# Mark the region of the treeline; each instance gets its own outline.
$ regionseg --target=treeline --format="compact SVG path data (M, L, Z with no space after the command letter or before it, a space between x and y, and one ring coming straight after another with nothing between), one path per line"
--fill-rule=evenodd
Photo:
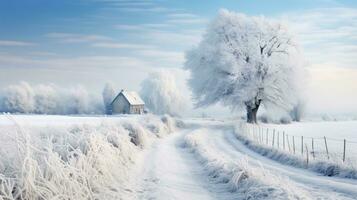
M52 84L44 85L43 84L37 85L31 85L26 82L20 82L19 84L9 85L0 92L0 112L21 113L50 114L104 114L104 104L101 95L89 94L87 90L82 86L78 86L68 89L62 88Z

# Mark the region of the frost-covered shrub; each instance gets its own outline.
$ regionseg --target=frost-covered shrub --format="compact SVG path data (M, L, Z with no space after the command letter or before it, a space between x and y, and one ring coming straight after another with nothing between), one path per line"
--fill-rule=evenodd
M147 133L142 126L137 123L125 123L124 125L125 129L127 129L131 138L131 142L137 146L143 148L147 145L148 141L148 137Z
M133 193L128 190L132 181L129 172L136 161L136 154L152 139L156 137L146 126L143 121L154 121L161 122L160 125L166 127L162 130L168 131L168 129L158 116L147 115L134 118L123 118L117 123L110 121L104 121L98 125L92 124L80 124L68 126L34 127L22 127L18 125L3 127L0 131L1 138L0 143L0 199L12 200L33 199L74 199L78 200L111 199L133 199Z
M261 122L266 123L284 124L288 124L291 123L292 120L290 116L285 114L286 115L281 115L275 116L271 114L265 113L261 115L258 118Z
M175 130L176 126L176 122L173 118L168 115L164 115L161 119L162 122L168 127L168 131L171 132Z
M186 147L192 150L204 166L204 169L208 174L211 180L221 184L226 185L230 192L234 192L234 199L253 199L257 200L274 199L284 200L301 199L310 199L308 195L292 184L290 184L289 180L278 177L273 175L261 168L257 168L252 166L243 158L240 160L235 159L233 160L226 157L219 152L214 151L215 148L210 147L209 143L205 142L205 139L201 137L203 133L209 130L201 129L192 133L191 133L185 137L185 143Z

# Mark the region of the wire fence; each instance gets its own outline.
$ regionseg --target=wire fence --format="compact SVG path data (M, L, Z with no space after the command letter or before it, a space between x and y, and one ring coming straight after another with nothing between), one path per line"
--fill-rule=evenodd
M307 162L312 159L325 160L329 160L334 162L343 163L348 165L357 166L357 141L327 137L310 137L302 135L294 135L280 129L276 129L253 124L244 124L242 127L242 132L245 137L258 143L259 144L268 146L277 149L288 152L292 154L299 155L303 156L307 161Z

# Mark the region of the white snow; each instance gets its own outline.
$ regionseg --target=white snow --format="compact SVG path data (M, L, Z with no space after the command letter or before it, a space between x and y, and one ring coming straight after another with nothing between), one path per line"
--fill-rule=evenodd
M303 122L287 124L283 125L273 124L260 124L259 127L263 128L264 136L265 136L267 127L270 130L270 136L273 129L274 129L281 134L284 132L287 135L291 136L295 136L296 142L297 151L301 153L301 136L304 136L305 140L304 141L308 146L311 150L311 141L314 137L314 148L317 155L321 158L326 158L326 152L324 138L322 137L326 137L330 156L333 159L337 162L341 162L343 157L344 139L346 139L346 159L349 164L357 166L357 121L333 121L327 122L323 121L321 122ZM282 137L280 137L280 144L282 144ZM269 140L271 143L271 136ZM290 140L291 143L291 137Z
M209 119L185 119L182 123L167 116L161 117L150 115L126 115L113 117L93 116L43 116L19 115L11 116L1 115L0 119L1 151L0 168L0 199L79 199L155 199L159 200L220 199L225 200L238 199L354 199L357 195L357 180L323 176L314 172L277 162L252 151L236 138L233 127L238 122ZM15 120L20 126L12 125Z

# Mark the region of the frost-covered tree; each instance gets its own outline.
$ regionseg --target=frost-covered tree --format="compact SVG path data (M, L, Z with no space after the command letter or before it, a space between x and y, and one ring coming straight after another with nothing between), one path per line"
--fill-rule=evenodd
M187 51L185 67L190 70L191 76L189 83L198 107L202 106L206 106L220 102L225 105L230 106L233 110L245 108L247 113L247 121L251 123L256 123L256 117L258 109L262 105L269 108L273 107L291 110L296 103L295 86L296 85L295 74L299 67L299 52L296 44L292 36L284 25L278 22L261 17L251 17L241 14L230 12L226 10L221 10L218 16L210 25L202 40L197 47L188 52Z
M58 113L58 105L59 97L58 93L53 85L40 85L36 87L35 86L34 92L35 90L34 103L34 112L40 114L54 114Z
M4 111L6 112L17 113L29 113L33 112L34 108L34 92L31 86L26 82L20 82L19 84L15 85L11 85L5 88L4 91L2 102L2 106Z
M166 71L161 71L159 72L155 72L150 74L147 79L144 80L141 84L141 89L140 94L144 101L147 108L152 112L156 114L169 114L174 116L176 115L180 115L185 108L184 103L184 99L176 85L175 78L173 75Z
M51 84L31 85L25 82L19 82L21 83L9 86L0 91L0 112L21 113L51 114L100 114L104 113L102 100L100 95L88 94L87 90L81 86L76 87L71 89L61 88Z
M67 103L68 103L69 111L67 111L67 113L74 114L81 114L88 113L89 107L89 95L86 89L83 87L79 85L71 90L69 100Z
M103 101L105 108L106 115L107 114L111 114L111 107L110 105L113 100L115 97L115 91L112 84L110 83L106 83L104 88L102 92Z

